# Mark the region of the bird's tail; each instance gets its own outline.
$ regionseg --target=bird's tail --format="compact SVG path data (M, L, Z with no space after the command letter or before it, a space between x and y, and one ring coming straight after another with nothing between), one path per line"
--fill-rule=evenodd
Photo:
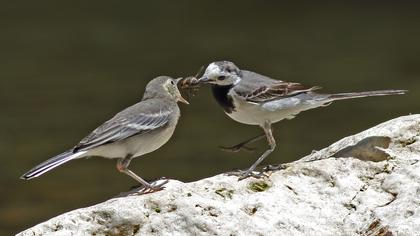
M342 100L347 99L358 98L374 96L379 96L396 95L400 95L404 94L408 92L408 90L380 90L378 91L356 92L346 93L341 93L329 95L327 99L331 101Z
M28 180L39 176L47 172L52 169L61 165L69 161L77 158L84 154L87 151L82 151L75 153L74 154L72 149L71 149L47 160L36 166L20 177L22 179Z

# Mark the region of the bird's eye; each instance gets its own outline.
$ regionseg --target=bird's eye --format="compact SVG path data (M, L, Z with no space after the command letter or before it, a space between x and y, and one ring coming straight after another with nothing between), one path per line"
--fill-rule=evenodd
M174 85L175 85L175 83L172 79L171 81L171 84Z
M226 76L220 76L219 75L218 80L222 80L226 79Z

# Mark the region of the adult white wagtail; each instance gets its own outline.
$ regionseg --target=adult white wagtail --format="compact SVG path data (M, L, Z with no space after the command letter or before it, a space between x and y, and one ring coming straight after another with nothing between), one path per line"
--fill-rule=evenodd
M408 92L405 90L388 90L350 93L326 94L322 94L315 92L321 87L316 87L306 86L298 83L294 83L277 80L246 70L240 70L234 63L227 61L218 61L208 65L203 76L198 81L198 83L207 83L212 84L212 91L214 96L217 101L223 108L226 114L234 120L238 122L250 125L259 125L264 131L264 135L258 136L233 147L233 151L237 151L250 142L256 141L262 137L266 137L268 141L269 147L248 170L235 173L242 179L252 176L257 178L262 176L262 173L256 174L252 171L276 148L276 143L272 133L272 124L285 119L292 119L299 113L306 110L329 105L332 101L372 96L397 95Z
M154 151L158 149L169 140L174 131L180 116L180 110L177 104L178 101L189 104L181 95L177 87L178 80L165 76L160 76L150 81L146 87L144 95L140 102L120 112L97 128L90 134L83 139L73 148L46 161L31 169L20 178L25 179L31 179L39 176L50 170L71 160L92 156L101 156L107 158L118 159L117 168L120 172L127 174L143 185L147 190L159 190L167 181L158 185L154 185L149 183L128 169L129 164L132 159Z

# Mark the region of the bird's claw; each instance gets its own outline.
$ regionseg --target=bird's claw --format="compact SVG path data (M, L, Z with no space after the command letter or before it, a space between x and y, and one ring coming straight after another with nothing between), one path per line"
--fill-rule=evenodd
M241 144L240 144L238 145L237 145L229 147L223 146L219 146L219 147L222 151L235 153L240 151L243 150L251 153L255 151L257 149L255 148L249 147L245 145Z
M247 178L252 177L258 179L268 177L267 173L254 171L246 170L248 171L239 170L237 171L227 172L226 175L231 176L235 176L239 177L238 180L239 181L240 181Z
M170 181L164 177L160 179L155 181L148 186L145 186L138 191L138 193L139 195L152 193L160 191L164 189L165 188L164 185L165 185Z

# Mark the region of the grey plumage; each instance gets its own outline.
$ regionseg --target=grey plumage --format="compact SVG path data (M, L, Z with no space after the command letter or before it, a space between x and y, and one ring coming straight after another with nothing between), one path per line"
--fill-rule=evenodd
M75 147L48 160L36 166L22 176L21 179L31 179L37 177L54 168L71 160L89 156L101 156L107 158L115 158L119 159L117 169L129 175L137 180L141 183L147 185L141 178L132 173L126 173L128 165L132 158L146 154L155 150L167 142L174 132L177 123L180 116L180 111L176 101L187 103L185 99L182 98L176 85L177 81L167 76L162 76L154 79L146 86L145 94L140 102L123 110L97 128L90 134L80 141Z
M226 114L234 120L244 124L255 125L262 127L269 143L270 147L248 170L241 174L241 178L245 178L253 175L252 172L255 168L267 155L273 151L276 145L272 132L271 124L275 123L284 119L291 119L301 112L311 109L328 105L333 101L340 100L373 96L398 95L406 93L406 90L387 90L363 92L328 94L324 94L317 92L321 87L303 85L299 83L287 82L273 79L251 71L241 70L234 64L228 61L220 61L209 64L204 74L198 81L198 83L208 83L212 84L212 90L215 97L218 102L224 109ZM240 146L234 146L233 150L239 150ZM252 138L253 142L259 138Z
M172 101L168 101L168 103L162 103L162 99L147 99L126 109L119 113L110 120L106 122L95 130L85 138L81 140L79 144L74 147L74 152L81 150L87 150L107 143L120 141L135 135L145 134L146 133L164 126L173 119L177 118L179 115L179 109ZM175 117L170 117L173 113Z

